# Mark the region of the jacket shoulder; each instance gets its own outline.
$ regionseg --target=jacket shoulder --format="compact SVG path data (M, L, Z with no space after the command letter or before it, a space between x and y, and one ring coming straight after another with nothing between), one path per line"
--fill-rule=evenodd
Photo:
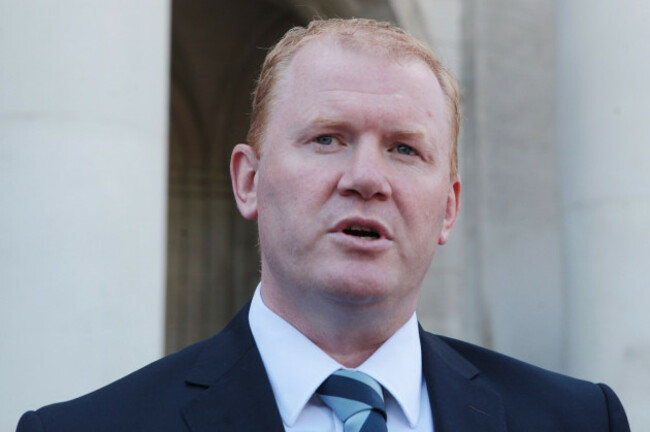
M565 391L571 388L586 391L594 390L594 384L589 382L548 370L480 346L444 336L438 336L441 340L478 369L482 378L499 387L504 386L504 381L508 382L508 386L518 383L528 389L535 390L538 386L549 387L555 387Z
M593 426L590 430L625 432L630 431L624 410L616 394L607 386L572 377L545 369L479 346L447 337L430 335L430 337L437 338L477 369L475 381L499 393L505 406L509 424L516 430L524 424L550 424L554 430L578 430L570 426L582 421Z
M210 343L214 343L214 337L190 346L178 352L162 358L118 380L88 394L69 401L52 404L24 414L18 425L17 432L58 431L98 431L187 430L179 413L179 407L190 401L202 388L189 385L185 382L186 377L199 356Z
M166 431L187 430L181 410L189 406L208 388L237 363L240 358L253 349L254 343L247 320L249 304L247 304L220 333L152 363L98 390L70 401L54 404L24 414L19 423L17 432L37 432L44 430L51 432L64 431L68 432L141 431L147 430Z

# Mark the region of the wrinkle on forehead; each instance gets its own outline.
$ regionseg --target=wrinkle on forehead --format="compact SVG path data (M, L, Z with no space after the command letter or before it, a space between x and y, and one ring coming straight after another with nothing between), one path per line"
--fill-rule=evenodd
M351 130L357 127L353 121L343 113L331 117L320 115L313 117L309 117L303 122L298 122L298 126L294 126L293 130L310 130L315 127L319 128L337 130ZM394 139L413 140L427 140L429 136L426 129L418 124L412 125L407 122L403 124L397 124L393 122L386 124L382 124L378 121L378 125L382 125L384 130L383 134Z
M283 74L283 88L296 85L304 81L309 82L338 75L345 77L354 83L350 90L372 92L374 85L386 87L386 81L390 81L389 77L394 74L403 75L405 69L424 77L438 87L440 96L445 98L436 76L427 64L422 60L416 57L404 56L391 56L380 47L368 46L360 46L338 43L337 38L327 37L322 39L312 41L299 49L291 60ZM355 77L354 65L349 62L341 62L336 59L341 52L347 53L354 59L368 59L378 66L370 71L366 70L363 76L359 75ZM318 68L314 67L315 62L318 62ZM397 90L396 87L389 90ZM291 80L287 79L291 75Z
M320 90L321 92L330 93L343 92L352 93L356 93L364 95L369 95L384 96L387 94L384 92L376 91L362 90L355 88L344 88L336 89L332 88L334 89L324 89ZM397 96L402 96L400 95L394 95Z
M293 132L304 127L304 121L309 122L320 116L334 121L343 120L351 121L355 118L365 125L386 123L395 109L408 113L402 124L393 124L389 129L400 131L424 130L429 139L439 143L450 134L445 96L435 75L424 61L416 59L401 62L397 62L380 51L369 49L352 49L338 44L328 45L321 41L314 41L300 48L282 75L275 106L269 117L281 117L288 121ZM368 105L376 108L371 111L367 110ZM289 109L290 115L280 115ZM272 121L268 125L280 126ZM294 107L301 108L291 112Z

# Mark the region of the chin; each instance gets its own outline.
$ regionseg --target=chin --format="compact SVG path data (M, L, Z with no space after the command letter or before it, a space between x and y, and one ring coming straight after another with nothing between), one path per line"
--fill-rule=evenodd
M351 305L370 305L380 303L396 293L398 289L403 289L403 286L387 282L387 278L354 275L349 277L338 277L325 283L322 291L328 298L341 303L347 303Z

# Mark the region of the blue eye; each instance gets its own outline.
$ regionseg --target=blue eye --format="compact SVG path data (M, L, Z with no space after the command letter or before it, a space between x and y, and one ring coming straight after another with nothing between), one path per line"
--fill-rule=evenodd
M413 155L417 152L411 147L405 144L400 144L396 146L396 152L403 155Z
M315 142L322 145L329 145L333 143L334 139L331 135L322 135L315 138Z

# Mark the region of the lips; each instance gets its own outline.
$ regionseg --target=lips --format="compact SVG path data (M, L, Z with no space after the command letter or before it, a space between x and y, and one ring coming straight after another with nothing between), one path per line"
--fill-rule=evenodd
M349 227L344 229L343 228L343 233L357 237L368 239L376 239L380 238L380 234L372 228L360 225L353 225Z
M344 234L344 235L364 240L371 240L369 241L384 239L391 239L390 233L386 226L379 221L374 219L360 218L357 217L353 218L347 218L337 223L333 231Z

